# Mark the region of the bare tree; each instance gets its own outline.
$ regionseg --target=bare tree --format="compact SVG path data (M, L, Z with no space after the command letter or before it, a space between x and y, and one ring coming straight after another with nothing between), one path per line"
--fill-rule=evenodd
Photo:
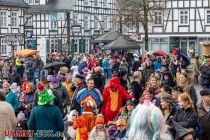
M143 27L144 31L144 40L145 50L148 50L148 28L149 22L155 22L155 19L158 19L157 14L157 12L160 12L160 10L163 15L165 10L167 0L116 0L117 15L120 26L122 29L122 25L126 25L129 24L136 28L136 33L139 33L139 30L141 26Z

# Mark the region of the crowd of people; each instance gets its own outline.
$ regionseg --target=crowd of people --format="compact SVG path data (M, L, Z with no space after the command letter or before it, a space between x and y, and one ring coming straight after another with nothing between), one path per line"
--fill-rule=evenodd
M34 140L57 140L61 139L68 140L174 140L195 140L196 138L200 140L210 140L210 58L206 57L201 57L197 54L190 58L192 69L188 69L189 64L184 56L178 51L174 50L171 55L163 55L159 56L146 52L141 55L134 53L125 53L113 52L94 55L90 54L83 54L71 56L64 56L57 58L50 54L47 58L47 62L52 63L58 61L65 62L66 66L54 66L46 72L44 68L44 64L38 55L25 58L20 57L3 59L0 60L0 132L0 139L8 139L27 140L33 139L30 137L19 137L5 136L5 130L34 130ZM200 84L201 90L196 89ZM198 97L201 96L201 101Z

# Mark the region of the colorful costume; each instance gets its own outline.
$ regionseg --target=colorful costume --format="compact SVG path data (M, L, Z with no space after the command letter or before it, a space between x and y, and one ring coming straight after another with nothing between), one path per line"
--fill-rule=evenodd
M86 88L82 89L84 90L79 91L77 96L76 99L76 100L81 107L81 112L82 116L85 120L85 124L88 130L88 132L90 132L94 126L95 124L95 113L94 115L95 109L101 108L100 107L102 103L102 97L99 90L95 89L94 89L91 91L90 91Z
M74 128L77 132L76 133L76 140L88 140L88 131L86 127L85 126L85 119L83 117L77 116L79 117L76 117L74 122L73 125L73 130Z
M103 98L103 103L102 112L105 117L105 122L112 121L118 114L121 107L123 107L123 99L127 100L128 99L133 97L131 96L130 96L124 88L120 85L120 81L118 77L115 77L111 79L108 86L104 89ZM116 91L112 91L111 87L117 89Z

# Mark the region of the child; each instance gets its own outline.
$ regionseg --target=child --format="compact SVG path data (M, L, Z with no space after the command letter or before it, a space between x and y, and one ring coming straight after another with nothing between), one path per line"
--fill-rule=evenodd
M109 136L108 132L105 127L104 125L105 121L104 123L104 118L102 114L99 114L97 117L95 122L95 126L92 130L89 137L89 140L108 140L110 139Z
M75 139L76 137L76 133L74 129L73 128L73 124L76 116L77 117L78 116L78 112L75 110L71 111L67 116L67 121L65 122L64 135L64 140Z
M73 129L76 130L76 140L88 140L88 131L86 127L85 126L85 119L83 117L79 116L75 118L73 125Z
M126 128L126 122L123 118L119 118L116 123L117 127L117 131L116 131L114 139L117 140L125 140L126 132L127 131Z

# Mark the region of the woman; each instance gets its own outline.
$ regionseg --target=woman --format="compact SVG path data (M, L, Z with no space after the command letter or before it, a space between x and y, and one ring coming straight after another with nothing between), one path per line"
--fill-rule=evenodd
M172 95L168 94L166 94L162 96L161 99L161 110L166 121L166 124L169 125L173 122L170 121L172 121L174 114L175 116L176 110L173 105L173 99Z
M7 139L3 136L5 135L4 132L5 130L9 131L15 129L15 127L17 123L17 118L15 117L15 113L11 105L5 101L6 99L6 93L4 91L0 90L0 118L1 122L0 129L0 139L2 140Z
M198 116L192 101L190 97L186 92L178 97L178 100L180 108L176 113L173 119L172 124L173 128L175 131L175 135L176 139L180 139L183 138L183 140L189 140L193 139L193 134L195 130L196 125L198 117ZM183 133L178 133L181 131Z
M151 86L152 87L155 89L155 95L154 96L158 94L160 90L160 84L158 83L160 83L157 77L153 75L151 75L147 83L146 89L147 88L148 90Z
M194 105L196 105L198 100L197 98L196 91L193 85L190 84L190 81L187 73L186 72L182 72L179 77L179 83L180 81L179 85L183 88L183 92L189 93L190 96L192 100Z
M127 80L128 78L127 73L125 69L124 69L120 71L119 70L118 76L120 80L120 85L123 86L127 91L128 89Z
M137 71L133 73L134 77L134 80L131 84L131 88L133 95L136 100L139 100L140 96L141 97L143 90L143 89L141 84L142 76L141 72Z
M10 88L10 85L8 83L4 83L3 86L3 90L6 94L6 101L7 103L8 101L9 105L10 103L16 113L17 110L18 108L18 99L17 95L13 92L12 91Z
M35 92L35 88L34 84L30 83L29 82L26 86L26 90L24 98L22 104L22 108L24 111L25 117L28 118L29 118L30 114L30 113L32 109L34 98Z
M127 134L127 140L171 140L171 138L166 132L166 128L164 118L160 110L160 109L149 103L149 104L138 105L131 115L131 120Z
M53 102L55 97L53 95L51 91L46 89L45 88L43 84L39 84L38 87L38 106L35 106L32 110L28 123L28 126L29 130L34 130L34 133L42 133L43 135L39 136L39 138L36 134L34 137L34 139L57 140L61 140L62 138L61 139L62 134L61 134L64 130L64 124L61 112L59 108L55 106ZM49 132L50 130L51 137L44 134L44 132Z
M162 87L164 85L166 85L170 87L174 87L176 84L172 76L169 72L167 72L163 74L163 79L161 83Z

